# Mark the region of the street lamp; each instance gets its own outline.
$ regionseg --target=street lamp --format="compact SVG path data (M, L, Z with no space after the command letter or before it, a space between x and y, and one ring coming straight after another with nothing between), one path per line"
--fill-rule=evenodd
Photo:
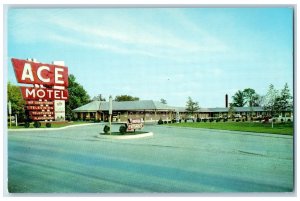
M110 132L110 136L111 134L111 126L112 112L112 96L109 96L109 118L110 130L109 128Z

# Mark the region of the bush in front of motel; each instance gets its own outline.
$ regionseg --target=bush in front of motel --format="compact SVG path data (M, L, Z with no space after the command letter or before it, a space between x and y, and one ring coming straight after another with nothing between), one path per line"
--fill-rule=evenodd
M35 121L34 124L33 124L35 128L40 128L41 127L41 123L37 121Z
M119 131L121 134L125 134L126 132L126 126L125 125L121 125L119 129Z
M105 125L103 129L104 133L106 133L106 134L110 131L110 127L107 125Z
M29 128L30 126L30 124L27 120L24 124L25 129L26 128Z
M51 123L47 122L46 125L47 128L51 128L52 124L51 126Z
M159 125L163 124L163 123L162 119L159 119L158 122Z

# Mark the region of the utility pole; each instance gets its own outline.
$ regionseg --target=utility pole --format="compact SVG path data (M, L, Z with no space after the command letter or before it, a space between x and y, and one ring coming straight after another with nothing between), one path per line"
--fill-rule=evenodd
M17 128L18 123L17 118L17 114L15 114L15 124Z

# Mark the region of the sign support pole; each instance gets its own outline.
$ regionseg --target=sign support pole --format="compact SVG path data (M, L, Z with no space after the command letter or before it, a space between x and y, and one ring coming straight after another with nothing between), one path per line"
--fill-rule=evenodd
M12 120L11 112L12 114L11 105L11 101L9 101L8 104L9 109L8 107L9 110L8 113L9 111L10 121L10 128L12 126L12 122L11 118Z
M109 117L110 131L110 136L111 134L111 127L112 113L112 96L110 96L109 99Z

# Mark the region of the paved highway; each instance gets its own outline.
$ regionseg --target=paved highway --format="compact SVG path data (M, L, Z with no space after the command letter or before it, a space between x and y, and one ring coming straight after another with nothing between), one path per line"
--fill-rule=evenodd
M98 137L104 126L96 124L89 126L83 126L54 131L36 131L28 132L8 131L8 170L9 188L11 192L48 193L146 193L161 192L165 193L238 192L288 192L293 191L293 137L289 136L228 131L223 131L200 129L173 128L164 126L146 125L144 130L153 132L155 136L139 139L124 140L102 139Z

